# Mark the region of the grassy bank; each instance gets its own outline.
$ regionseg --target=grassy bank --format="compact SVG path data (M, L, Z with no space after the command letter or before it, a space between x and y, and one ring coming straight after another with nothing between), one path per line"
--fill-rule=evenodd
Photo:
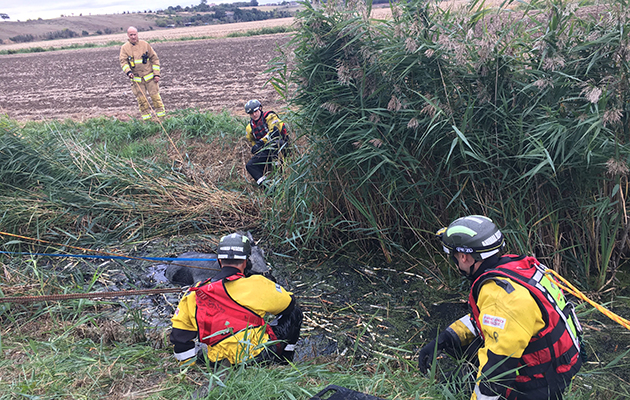
M216 115L188 110L172 116L162 125L135 121L125 122L102 118L80 123L65 121L45 123L28 123L23 126L6 119L0 120L3 131L0 137L0 195L5 206L0 223L5 231L44 238L53 237L58 241L70 240L85 243L108 243L113 239L123 241L136 240L158 235L180 234L193 231L242 229L255 225L259 217L253 202L245 196L248 186L240 159L239 147L245 122L225 114ZM217 153L229 148L232 156L214 159L204 152L205 148ZM204 164L190 157L204 156Z
M0 399L38 398L111 399L187 399L204 388L213 387L208 395L198 398L256 400L263 399L306 400L331 383L385 399L409 400L426 398L463 400L469 398L467 389L473 380L473 369L445 358L440 361L429 378L416 371L415 349L411 344L430 339L431 331L419 318L404 318L401 331L395 329L397 315L416 315L412 310L422 313L424 320L434 323L454 318L452 311L441 316L428 301L444 302L453 296L452 292L440 290L429 280L430 293L413 295L414 304L420 298L432 312L430 319L416 303L403 313L392 301L397 297L373 295L375 281L387 292L398 293L407 275L375 270L366 280L364 274L335 274L339 262L326 266L304 263L282 266L277 257L270 257L276 276L295 292L306 316L295 365L262 368L252 365L225 370L178 366L168 342L168 326L178 295L156 295L114 298L110 300L91 299L36 302L21 304L0 303ZM126 261L79 260L50 257L26 257L0 255L0 296L82 293L154 286L146 279L147 263L138 260ZM584 367L567 395L572 399L623 399L630 395L630 389L623 381L627 367L623 342L608 339L609 344L621 345L620 351L589 351L594 361ZM117 252L136 256L163 256L175 251L203 247L204 237L182 236L161 241L137 242L127 245L112 243ZM611 334L603 324L580 308L579 312L588 332L590 345L596 345L589 333ZM352 292L321 293L345 287L352 282ZM320 281L327 276L336 276L323 287ZM420 280L407 288L427 286ZM340 301L339 295L349 295L347 304ZM606 346L601 336L597 346ZM335 342L335 350L326 350ZM353 271L350 264L343 271ZM379 308L370 307L373 301Z

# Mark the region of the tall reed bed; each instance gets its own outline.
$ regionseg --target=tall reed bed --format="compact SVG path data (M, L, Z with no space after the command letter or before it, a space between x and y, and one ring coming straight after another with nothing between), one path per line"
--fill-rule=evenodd
M111 150L116 149L124 153L135 140L145 138L153 132L146 125L140 129L132 122L123 127L111 123L90 121L85 124L66 122L60 126L50 125L48 131L35 134L36 125L19 126L5 118L0 120L0 201L3 206L0 215L0 231L71 243L96 243L123 242L156 236L208 231L224 232L248 228L256 224L259 218L257 208L239 192L219 190L214 183L195 178L195 169L187 164L187 160L172 164L161 162L154 148L150 153L151 157L124 157ZM195 116L204 122L210 124L204 116ZM174 116L168 123L173 125L178 119ZM99 132L108 125L111 129ZM138 137L130 137L138 130ZM164 153L165 147L157 147Z
M518 8L487 9L482 2L474 2L464 11L443 10L431 3L415 0L392 5L393 19L388 21L369 20L370 5L359 1L343 6L333 0L320 7L304 4L293 40L295 58L282 60L296 67L286 76L281 61L273 64L280 74L273 84L285 89L300 128L308 139L308 148L285 169L284 190L272 212L284 222L275 234L296 249L329 250L336 247L379 248L388 259L438 251L432 233L456 217L477 212L492 217L508 236L512 252L533 253L554 268L577 271L585 284L600 289L622 263L628 248L627 190L628 158L628 63L630 59L628 11L625 1L589 7L559 1L537 2Z

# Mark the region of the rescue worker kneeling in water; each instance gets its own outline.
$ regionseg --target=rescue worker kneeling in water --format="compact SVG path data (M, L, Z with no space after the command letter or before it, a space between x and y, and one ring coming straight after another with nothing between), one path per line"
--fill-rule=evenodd
M434 340L419 351L419 369L425 374L435 360L435 349L457 356L474 341L482 346L478 348L479 369L472 399L482 400L509 399L528 400L561 399L563 392L582 365L581 346L581 329L571 303L566 301L562 292L550 275L545 274L545 267L533 257L510 255L500 256L505 244L503 234L488 217L474 215L458 219L436 233L441 239L444 251L453 259L461 273L472 282L469 298L470 313L452 324Z
M286 363L293 360L295 346L298 341L303 315L292 294L276 283L261 275L244 276L252 249L248 237L234 233L223 237L218 245L217 256L221 269L214 277L191 288L181 300L172 319L172 329L169 340L174 344L174 355L181 365L188 365L196 362L203 364L206 358L211 363L219 363L226 360L233 364L251 360L261 363L273 362ZM268 314L277 315L276 319L267 324L263 318ZM270 341L277 343L264 345Z

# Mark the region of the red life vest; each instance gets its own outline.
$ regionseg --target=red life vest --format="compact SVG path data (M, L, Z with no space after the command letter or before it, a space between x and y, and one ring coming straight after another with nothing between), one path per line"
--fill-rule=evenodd
M273 114L278 115L273 111L268 111L263 113L259 119L255 121L250 119L251 132L255 139L256 140L260 140L267 135L269 131L266 119L267 119L268 115ZM282 138L286 140L287 133L286 130L286 126L283 126L282 130L280 133Z
M546 388L559 389L566 387L581 365L579 336L581 329L571 303L566 303L561 290L544 272L546 268L533 257L522 257L510 255L500 258L497 266L485 272L476 279L472 286L469 297L469 304L471 308L473 319L478 331L483 338L477 301L482 285L495 277L508 278L528 289L541 311L545 327L532 338L522 354L516 379L516 391L525 394L525 398L538 398L539 391L546 392Z
M199 335L199 340L209 346L213 346L225 339L245 329L260 327L266 324L264 319L251 310L239 304L230 297L225 288L224 281L232 281L245 277L241 272L218 281L202 285L190 289L196 292L196 319ZM273 341L277 338L268 324L265 331Z

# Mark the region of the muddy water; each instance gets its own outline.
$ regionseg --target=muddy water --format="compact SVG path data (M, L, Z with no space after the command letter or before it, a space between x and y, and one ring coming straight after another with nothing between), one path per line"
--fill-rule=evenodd
M336 260L299 264L266 254L273 275L279 283L296 295L305 315L301 338L296 353L296 361L302 362L314 359L335 360L354 363L375 360L391 359L398 364L405 358L415 364L415 355L418 348L436 336L437 332L466 313L467 284L454 275L444 282L419 274L405 272L402 266L375 263L367 265L361 263ZM630 347L630 332L590 307L582 306L578 311L585 330L585 346L589 354L589 361L574 382L582 388L592 388L595 398L607 397L612 389L617 394L630 393L630 371L628 354L611 369L602 369ZM148 338L155 337L157 347L170 347L164 338L170 324L169 320L179 300L179 294L167 294L126 299L117 315L130 326L139 324L137 318L129 318L130 310L141 310L144 327ZM129 260L103 273L98 282L112 289L175 287L163 277L163 266L136 260ZM182 237L145 243L127 251L131 256L175 257L189 251L211 252L214 248L210 239L197 237ZM623 284L625 277L622 272L620 286L597 300L603 304L614 298L609 308L626 318L630 318L630 290Z

